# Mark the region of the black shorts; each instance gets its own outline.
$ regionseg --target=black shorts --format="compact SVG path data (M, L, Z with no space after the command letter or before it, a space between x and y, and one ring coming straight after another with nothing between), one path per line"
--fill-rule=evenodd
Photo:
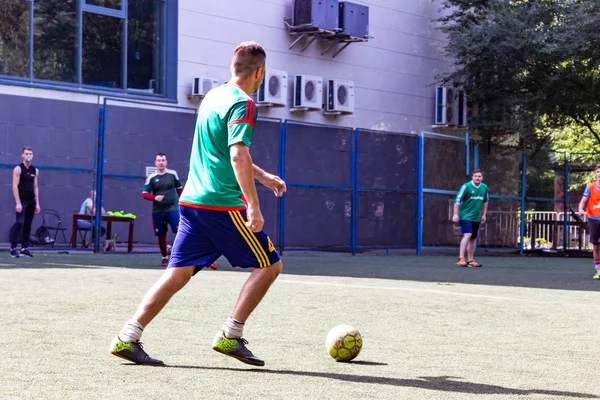
M467 220L461 220L459 221L461 228L461 235L463 235L469 233L471 234L471 239L473 240L477 239L480 222L473 221Z
M588 219L588 230L590 237L590 243L595 244L600 244L600 220L594 219Z

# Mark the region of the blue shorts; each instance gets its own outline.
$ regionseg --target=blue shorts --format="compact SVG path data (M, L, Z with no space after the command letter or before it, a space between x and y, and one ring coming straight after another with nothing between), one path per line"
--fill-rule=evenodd
M480 222L478 222L467 220L461 220L459 221L461 228L461 235L463 235L467 233L470 233L473 240L477 238Z
M278 262L280 258L272 242L265 232L253 232L245 225L246 217L246 210L232 211L219 211L180 206L180 223L178 232L174 241L169 264L169 268L192 266L196 267L194 274L203 268L209 266L222 255L226 258L233 267L252 268L264 268Z
M173 210L174 211L159 213L153 213L153 223L154 231L156 236L160 236L166 234L170 225L173 233L176 233L178 231L179 219L179 211Z

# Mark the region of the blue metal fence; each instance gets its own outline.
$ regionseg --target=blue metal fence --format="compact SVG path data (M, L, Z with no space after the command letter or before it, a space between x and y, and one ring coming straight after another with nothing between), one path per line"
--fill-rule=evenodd
M259 187L259 194L266 221L265 229L282 252L296 249L345 251L353 254L370 249L414 249L417 255L424 249L455 247L454 226L448 220L448 207L458 188L467 180L473 168L483 168L491 182L490 187L492 201L498 204L498 212L505 207L516 215L530 202L555 200L528 196L524 189L527 185L527 158L514 151L493 146L491 151L467 135L460 137L432 132L422 132L418 135L311 123L300 121L259 118L251 152L255 162L269 172L277 173L287 182L289 191L283 198L276 198L265 188ZM98 107L98 128L93 169L42 165L39 169L48 170L94 173L98 204L102 204L103 196L108 184L114 186L114 181L135 183L135 192L139 193L144 176L114 161L115 141L123 139L128 134L125 122L129 113L150 107L157 118L176 123L190 140L193 133L189 125L196 109L173 106L158 106L144 102L107 98ZM525 217L521 212L514 243L497 245L524 251ZM185 123L174 121L176 114L187 114ZM139 161L142 148L133 148L136 154L131 158ZM160 128L150 123L139 129L156 130ZM565 163L565 185L568 185L568 163ZM101 218L97 214L95 228L100 230ZM185 158L189 157L189 144L185 144ZM0 164L1 168L13 168L12 164ZM490 229L506 229L492 223ZM96 234L96 249L100 244L100 237ZM182 164L179 173L188 173Z

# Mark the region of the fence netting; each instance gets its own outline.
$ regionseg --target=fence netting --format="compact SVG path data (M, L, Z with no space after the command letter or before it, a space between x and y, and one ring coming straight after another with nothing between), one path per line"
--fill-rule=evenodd
M417 213L418 139L415 135L397 134L364 130L357 130L357 221L357 247L414 247L417 242Z
M168 110L132 107L109 103L105 109L104 162L103 188L102 195L103 207L108 211L122 211L136 215L134 236L135 242L148 243L155 242L152 217L152 204L141 196L146 177L154 170L156 154L161 151L167 155L169 169L175 170L184 183L187 176L195 123L195 114L193 109L185 110ZM117 234L120 241L126 241L128 237L127 224L113 224L112 234ZM86 198L84 193L82 200Z
M489 189L490 197L488 205L487 222L481 225L481 229L478 241L478 245L486 247L500 247L517 248L519 244L519 228L521 201L522 177L521 173L523 157L520 148L489 143L478 145L479 168L483 171L484 181Z
M285 153L285 176L288 186L288 192L285 201L284 247L291 248L349 249L351 244L352 170L352 140L353 130L348 128L287 122L285 133L286 140Z
M452 221L454 195L467 180L466 167L468 158L466 145L464 139L458 138L445 138L425 135L424 140L423 181L424 192L423 197L423 246L454 246L460 242L460 227Z

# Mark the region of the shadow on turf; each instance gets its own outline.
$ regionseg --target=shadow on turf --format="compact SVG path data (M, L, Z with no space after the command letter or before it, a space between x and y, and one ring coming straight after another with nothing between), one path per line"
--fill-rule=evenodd
M418 377L418 379L407 379L330 373L326 373L302 371L276 370L257 368L233 368L189 366L165 365L166 368L196 369L211 370L253 372L269 374L300 376L334 379L351 382L397 386L449 392L476 394L509 395L532 395L536 394L541 395L591 399L600 398L600 396L592 394L562 391L538 389L523 389L509 388L501 386L460 381L458 377L447 376L431 377ZM384 365L386 364L367 362L352 362L351 364Z

